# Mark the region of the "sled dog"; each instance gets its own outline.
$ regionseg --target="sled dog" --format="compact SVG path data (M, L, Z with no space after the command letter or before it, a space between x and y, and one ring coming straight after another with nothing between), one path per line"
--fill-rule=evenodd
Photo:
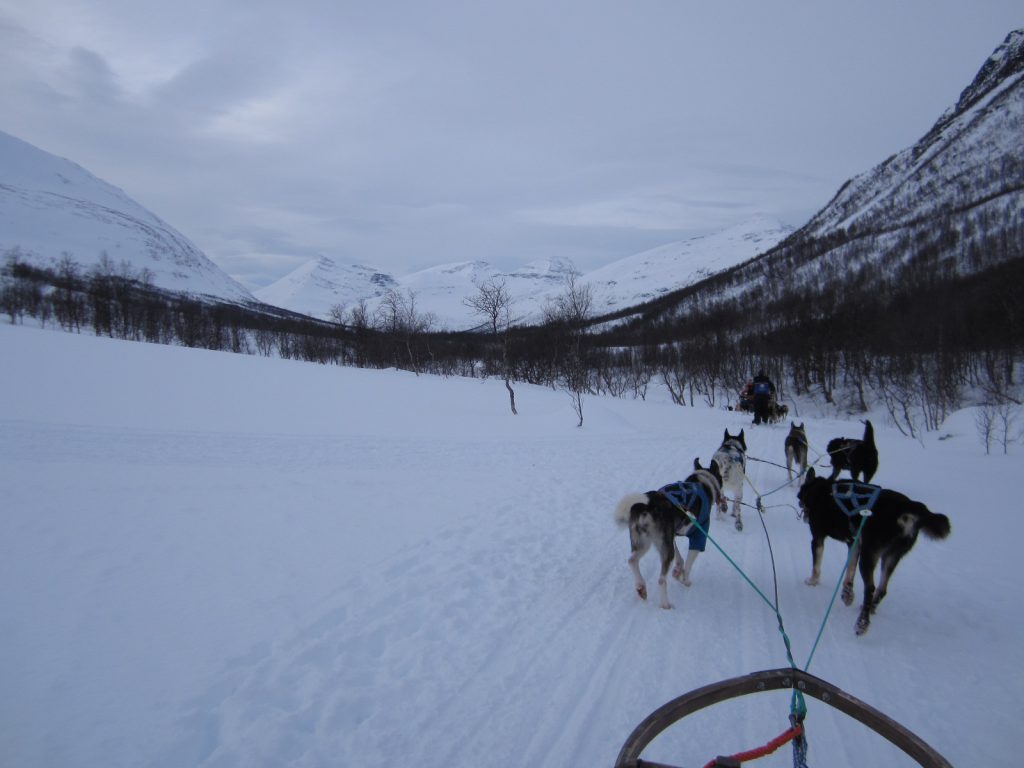
M855 626L856 634L861 636L868 630L872 616L885 595L893 572L900 561L913 547L921 530L932 539L944 539L950 534L951 526L948 516L930 511L927 506L893 490L881 489L864 524L858 544L853 546L861 519L859 514L848 515L840 506L833 492L836 483L829 479L817 476L811 467L798 493L798 498L803 515L811 530L812 574L804 583L812 586L819 583L825 539L829 537L846 543L849 549L849 563L844 576L842 599L847 606L854 601L853 573L858 564L864 590L863 603ZM879 582L876 589L873 571L881 563Z
M713 460L707 469L701 467L698 459L694 459L694 472L683 481L665 486L659 490L628 494L617 504L615 511L615 521L629 529L631 552L628 563L634 574L636 592L642 600L648 599L647 587L640 571L639 562L653 544L660 555L660 572L658 581L660 592L660 606L665 609L672 609L667 592L667 574L674 559L673 576L688 587L697 553L702 550L710 521L710 508L721 501L721 475L717 464ZM674 539L681 535L691 537L688 555L684 563Z
M864 482L869 482L877 470L879 461L878 452L875 444L873 427L870 421L866 419L863 439L841 437L830 440L827 446L827 451L830 457L832 468L830 479L835 480L843 469L847 469L855 481L861 475Z
M790 480L794 478L792 467L796 466L798 476L802 476L807 471L808 463L808 443L804 423L797 425L791 421L791 428L784 442L787 472Z
M736 530L742 531L743 527L741 512L743 493L743 487L745 480L746 446L743 428L736 436L731 436L726 428L722 444L715 452L712 458L720 468L722 480L723 499L719 507L719 519L723 518L727 509L726 499L731 499L733 503L732 514Z

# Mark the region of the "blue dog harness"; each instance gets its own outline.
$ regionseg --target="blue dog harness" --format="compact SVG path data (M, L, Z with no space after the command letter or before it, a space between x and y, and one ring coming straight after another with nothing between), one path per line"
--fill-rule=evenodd
M836 504L843 513L852 518L856 515L865 513L870 514L882 490L880 486L856 481L843 481L832 483L832 495Z
M692 515L696 521L696 525L691 525L689 529L685 534L689 541L689 549L701 552L705 551L710 521L711 503L704 485L698 482L679 481L660 488L659 492L664 494L678 507ZM678 536L683 524L682 521L676 532Z

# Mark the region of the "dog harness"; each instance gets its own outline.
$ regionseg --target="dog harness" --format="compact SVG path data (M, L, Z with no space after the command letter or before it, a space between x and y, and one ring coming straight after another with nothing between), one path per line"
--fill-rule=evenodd
M849 517L866 512L870 514L882 490L880 486L856 481L841 481L832 483L832 493L833 499L841 511Z
M678 481L658 489L678 507L690 514L696 521L698 525L691 525L685 534L689 541L689 549L701 552L705 551L710 520L711 503L703 483L691 481ZM680 535L685 522L681 520L676 530L676 534Z

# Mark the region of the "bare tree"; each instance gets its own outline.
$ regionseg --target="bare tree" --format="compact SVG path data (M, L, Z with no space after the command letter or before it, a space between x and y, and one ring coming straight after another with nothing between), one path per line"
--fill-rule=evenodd
M501 348L501 369L504 382L510 398L510 407L513 415L517 415L514 391L512 387L509 360L509 346L508 331L511 324L511 308L513 300L504 280L492 278L476 286L477 293L463 299L464 304L487 321L494 341Z
M545 317L546 321L562 329L566 342L566 350L558 382L571 396L573 408L578 418L578 428L583 426L583 393L589 390L589 371L584 356L583 344L586 322L589 318L594 300L591 285L578 282L578 275L575 270L571 270L566 274L564 291L553 299L545 309Z
M252 334L256 349L258 353L264 356L270 356L273 352L276 340L276 333L272 330L268 328L256 328Z
M369 357L370 333L373 323L373 318L365 298L360 300L350 309L349 323L354 334L355 363L359 367L365 366Z
M420 313L416 307L416 294L410 289L404 294L392 289L385 293L377 310L382 330L394 336L403 345L413 372L419 375L420 369L413 347L413 342L416 337L429 331L434 322L434 316L430 313Z
M54 298L56 319L66 330L79 332L81 325L84 320L85 309L80 295L81 283L80 267L69 251L63 251L57 265L57 288Z
M329 319L333 322L340 325L344 325L347 319L346 306L344 303L336 303L331 306L328 313Z

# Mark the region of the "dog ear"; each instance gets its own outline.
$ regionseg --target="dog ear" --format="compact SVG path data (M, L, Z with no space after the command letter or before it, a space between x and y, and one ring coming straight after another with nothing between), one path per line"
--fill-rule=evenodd
M702 469L699 457L695 457L693 463L693 469L696 470L700 470Z
M805 484L815 479L816 475L815 471L813 467L808 467L805 477Z

